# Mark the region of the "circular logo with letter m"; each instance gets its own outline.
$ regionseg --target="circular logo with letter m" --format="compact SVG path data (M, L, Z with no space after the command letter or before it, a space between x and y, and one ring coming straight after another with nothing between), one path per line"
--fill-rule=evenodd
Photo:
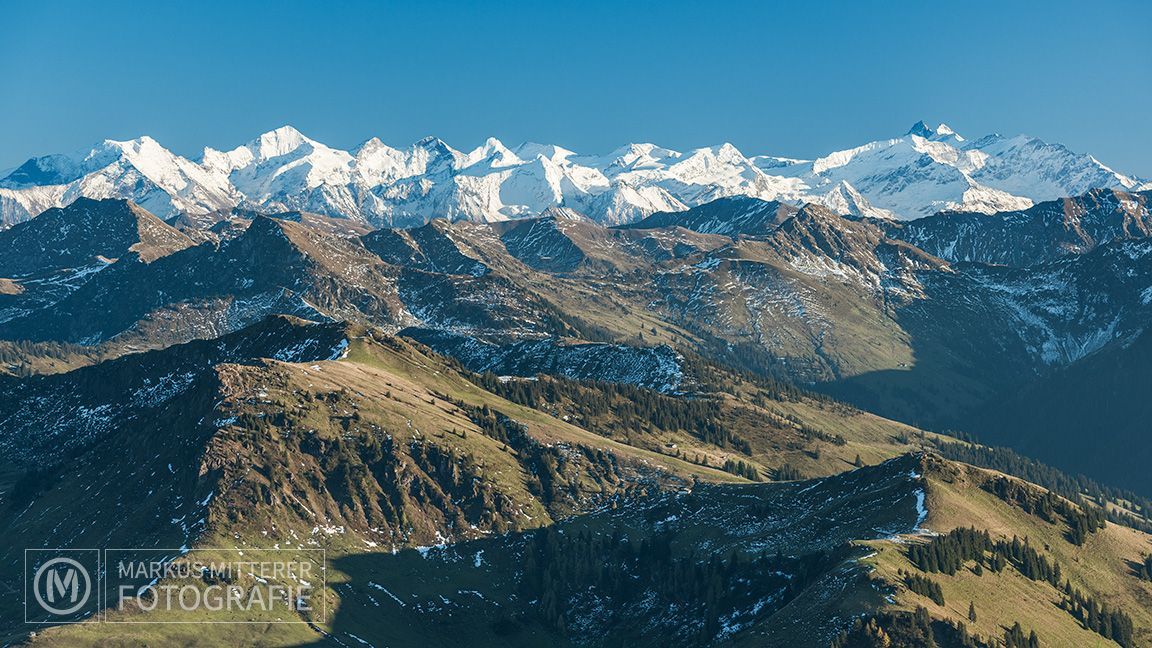
M26 596L26 621L33 623L57 623L79 621L98 610L97 579L99 572L99 552L94 550L28 550L26 569L26 593L32 596Z
M42 565L37 571L33 590L37 601L45 611L62 616L71 614L81 609L87 602L92 590L91 578L84 566L77 561L70 558L61 557L50 560Z

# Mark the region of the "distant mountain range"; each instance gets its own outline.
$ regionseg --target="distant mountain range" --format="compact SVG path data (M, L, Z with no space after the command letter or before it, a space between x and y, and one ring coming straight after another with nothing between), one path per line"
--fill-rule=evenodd
M427 138L399 150L372 138L350 151L331 148L286 125L227 152L207 149L195 161L176 155L148 136L128 141L106 141L84 152L33 158L0 178L0 225L11 225L81 197L129 199L166 221L179 216L199 226L209 226L237 208L269 212L306 211L378 226L415 226L439 217L488 223L536 216L550 208L563 207L606 224L632 223L656 212L680 211L726 197L743 196L792 204L816 203L843 214L910 221L944 211L991 212L1028 209L1035 203L1083 193L1094 188L1136 189L1146 186L1142 179L1115 171L1092 157L1031 137L990 135L970 142L943 125L932 128L920 121L904 135L804 160L762 155L746 156L730 144L679 152L652 144L629 144L603 156L580 154L558 146L526 143L511 149L492 137L471 152L458 151L439 139Z

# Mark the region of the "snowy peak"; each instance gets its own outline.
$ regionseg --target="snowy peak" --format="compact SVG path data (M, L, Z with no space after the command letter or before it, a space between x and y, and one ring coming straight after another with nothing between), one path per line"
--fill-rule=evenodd
M911 221L943 211L993 212L1025 209L1033 204L1098 188L1132 190L1147 181L1118 173L1089 155L1029 137L986 136L969 143L944 123L933 128L921 120L904 135L830 153L809 161L765 155L747 156L731 143L682 152L649 143L631 143L602 156L581 154L551 144L527 143L511 148L494 137L465 153L432 136L396 149L373 137L349 151L326 146L288 125L271 130L232 150L208 149L195 161L176 155L148 136L126 141L109 140L76 155L52 155L31 159L0 180L0 225L9 225L81 197L130 199L164 219L225 213L235 208L263 212L306 211L374 227L420 225L434 218L491 222L532 217L551 207L567 207L608 225L635 222L657 212L681 211L725 197L742 196L799 205L816 202L840 214Z
M306 137L293 127L286 125L263 134L256 140L249 144L248 148L254 152L258 160L265 160L290 154L304 146L315 147L316 143Z
M936 130L936 134L939 136L951 136L953 135L962 139L955 131L951 129L948 125L941 123Z
M485 143L465 156L465 166L481 164L493 169L509 167L525 163L513 151L509 149L498 139L490 136Z
M429 136L419 140L414 144L413 148L423 152L431 158L446 158L456 160L462 160L465 156L442 140L436 137Z
M53 207L62 207L81 197L100 199L114 198L131 200L147 210L167 218L181 213L202 214L228 209L236 205L242 197L227 179L201 165L173 153L148 136L126 141L106 140L91 149L68 156L58 155L31 160L0 182L0 225L22 221Z
M935 130L931 129L923 120L917 122L907 131L906 135L916 135L922 137L929 138L935 135Z
M964 141L964 138L960 136L951 128L947 124L941 123L935 128L930 127L922 120L915 123L905 135L912 136L916 136L930 140L942 140L952 138L958 141Z
M76 160L69 156L57 154L30 159L15 169L6 177L0 180L0 187L15 188L65 184L81 176L80 168Z
M171 152L164 148L155 140L148 136L142 136L137 138L124 141L108 140L104 140L103 146L110 150L118 151L127 156L174 156Z
M286 125L263 134L241 146L226 152L205 148L201 162L214 168L227 172L253 164L258 164L276 158L290 156L299 151L304 155L322 145L306 137L292 126Z
M846 182L878 212L864 215L885 216L884 212L901 220L911 220L943 211L970 211L984 213L1025 209L1036 202L1082 193L1094 188L1132 189L1137 181L1113 171L1090 156L1073 152L1060 145L1051 145L1037 139L1024 136L1009 138L993 135L969 143L944 124L934 129L919 121L904 138L878 141L822 157L812 163L810 173L826 183ZM825 203L834 207L841 197L833 196Z
M666 167L669 162L681 157L680 153L648 143L627 145L610 153L607 157L609 161L609 168L616 168L622 170L658 169Z
M534 160L539 158L543 158L558 164L564 163L570 157L576 155L574 152L559 146L547 144L542 144L531 142L525 142L513 149L516 156L523 160Z
M590 220L587 216L573 209L565 207L557 207L553 206L544 210L539 214L540 218L549 218L555 220L566 220L580 222L589 222Z

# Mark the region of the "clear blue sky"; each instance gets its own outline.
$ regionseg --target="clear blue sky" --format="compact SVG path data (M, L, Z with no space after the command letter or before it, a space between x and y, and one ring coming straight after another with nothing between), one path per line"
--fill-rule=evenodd
M873 139L902 134L916 119L947 122L963 135L1027 133L1089 152L1119 170L1152 178L1152 8L1146 0L1081 2L827 2L749 3L709 2L450 3L422 0L403 3L327 2L65 3L38 1L5 3L0 38L0 170L36 154L77 150L104 138L125 139L148 133L179 154L197 155L201 146L232 147L286 122L333 146L350 147L371 136L402 146L431 133L467 150L491 134L511 144L527 140L555 143L589 154L606 152L628 141L651 141L679 149L730 141L746 153L808 157Z

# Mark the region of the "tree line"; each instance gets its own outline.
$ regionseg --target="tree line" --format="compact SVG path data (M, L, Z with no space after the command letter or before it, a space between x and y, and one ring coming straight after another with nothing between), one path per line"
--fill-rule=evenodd
M1064 590L1065 597L1062 601L1061 606L1088 629L1127 648L1134 646L1134 629L1131 617L1121 609L1112 607L1099 601L1095 597L1086 594L1066 583Z
M619 528L595 533L587 529L560 531L553 525L529 533L524 550L523 571L518 586L523 600L532 602L534 613L548 626L563 633L582 613L574 598L591 591L603 604L596 607L611 614L608 624L630 625L627 610L631 604L641 605L650 615L655 607L674 608L685 625L694 628L688 644L703 645L712 642L722 627L721 617L771 597L774 610L789 602L838 559L822 550L796 559L766 553L749 556L740 552L697 554L694 550L684 553L674 547L676 532L670 530L636 536Z
M1152 521L1148 518L1152 513L1152 501L1129 490L1103 485L1083 475L1070 475L1033 459L1023 456L1008 448L983 446L957 442L937 441L936 448L945 458L1009 474L1039 485L1083 506L1092 504L1084 501L1085 495L1098 502L1126 502L1136 514L1113 510L1105 512L1109 521L1146 532L1152 533Z
M510 401L536 409L563 404L578 414L590 431L609 437L618 432L646 433L679 431L721 448L733 448L745 454L751 454L750 443L724 423L721 405L717 399L705 397L672 397L650 389L630 384L583 380L579 381L561 377L541 375L535 380L502 380L492 372L474 375L474 382L479 386Z
M1060 565L1032 547L1028 539L1021 540L1015 536L1010 540L992 540L988 531L971 528L957 528L926 543L909 545L908 558L916 567L925 572L954 575L962 568L965 562L975 561L980 569L987 567L998 573L1009 565L1013 565L1023 575L1031 580L1048 582L1056 587L1061 587L1062 571Z
M946 620L933 620L925 608L919 607L913 612L895 611L876 614L866 619L857 617L850 629L844 631L830 643L830 648L889 648L909 646L924 648L936 648L940 646L951 648L1039 648L1041 644L1035 629L1026 633L1018 621L1005 628L1002 638L992 637L987 638L969 632L965 623Z
M917 574L907 573L903 575L905 583L909 590L913 592L929 598L938 605L942 606L945 604L945 600L942 588L938 583L927 577Z
M1027 513L1035 515L1048 522L1055 523L1062 517L1070 527L1066 535L1069 541L1078 546L1083 545L1090 534L1106 527L1106 513L1099 507L1083 503L1076 505L1050 491L1045 492L1007 477L999 476L985 483L984 488L1006 502L1020 508Z
M962 568L965 562L976 561L974 572L979 576L986 567L998 573L1010 564L1029 580L1047 582L1063 594L1062 608L1082 623L1084 627L1127 648L1133 645L1133 624L1130 616L1118 608L1114 608L1077 589L1064 577L1059 563L1047 557L1032 547L1028 539L992 540L988 531L971 528L957 528L926 543L908 546L908 558L915 566L924 572L954 575ZM1012 631L1005 639L1005 646L1027 647L1031 645L1031 638L1022 643L1023 637ZM932 598L935 589L917 578L914 586L907 580L909 588Z

